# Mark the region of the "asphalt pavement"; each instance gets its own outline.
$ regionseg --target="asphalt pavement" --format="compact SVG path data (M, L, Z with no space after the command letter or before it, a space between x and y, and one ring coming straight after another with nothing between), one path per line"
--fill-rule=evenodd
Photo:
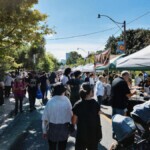
M14 109L14 98L9 98L11 99L7 99L7 100L3 106L3 108L0 113L2 113L1 120L5 120L2 125L1 123L0 130L4 132L0 132L0 137L1 135L0 142L0 150L9 150L7 149L14 150L39 150L43 149L44 150L48 149L48 145L47 141L42 138L41 118L43 111L44 107L41 105L41 101L40 100L36 100L36 104L37 110L33 111L34 112L29 112L29 104L27 98L24 102L24 111L23 113L19 113L16 117L12 116L10 118L8 114L12 113ZM107 106L102 106L101 110L105 113L101 115L101 120L103 137L101 142L99 144L99 150L105 150L110 148L110 146L114 140L112 138L112 134L111 121L110 116L111 118L111 107ZM67 150L73 150L75 149L74 144L75 146L75 136L71 135L68 140L67 146ZM10 106L8 109L8 105Z
M21 133L23 134L15 143L11 148L13 150L41 150L41 149L45 150L48 149L48 145L47 141L42 138L41 120L41 116L43 112L43 108L39 107L37 107L39 108L35 111L31 113L26 112L20 116L15 125L16 127L16 129L18 125L20 129L21 127L19 126L23 126L23 123L20 122L28 123L28 126L24 127L27 129L23 132ZM111 120L105 116L106 115L101 114L101 120L103 137L101 142L99 144L99 150L105 150L109 149L113 141L112 136L111 124ZM74 144L75 146L75 139L74 135L73 135L69 137L67 145L67 150L73 150L75 149ZM16 149L16 145L17 145L17 149Z

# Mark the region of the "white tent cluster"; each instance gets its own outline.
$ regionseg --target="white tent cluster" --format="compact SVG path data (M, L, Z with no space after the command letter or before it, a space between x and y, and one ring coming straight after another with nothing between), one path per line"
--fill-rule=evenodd
M135 70L150 70L150 45L146 47L145 48L138 51L137 52L130 55L121 59L117 60L116 68L119 69Z
M125 54L119 55L111 59L108 65L104 66L101 66L96 68L95 69L94 64L90 63L85 65L79 65L81 66L73 67L72 70L73 72L78 70L82 72L100 72L104 70L110 69L115 70L113 69L120 70L125 70L123 69L130 70L150 70L150 45L132 54L125 57L124 58Z
M77 71L78 70L82 72L94 72L95 71L94 68L94 64L90 63L91 64L87 64L83 66L84 65L81 65L77 67L72 68L72 71Z

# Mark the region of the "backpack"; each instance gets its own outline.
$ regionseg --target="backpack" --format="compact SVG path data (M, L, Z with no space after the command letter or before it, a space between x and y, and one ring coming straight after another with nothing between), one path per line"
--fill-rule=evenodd
M36 94L36 98L38 99L42 99L43 97L43 95L40 88L38 87Z

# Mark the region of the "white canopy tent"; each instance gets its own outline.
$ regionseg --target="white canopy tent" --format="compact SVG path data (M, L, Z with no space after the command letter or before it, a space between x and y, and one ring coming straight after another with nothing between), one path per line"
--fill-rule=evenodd
M77 71L78 70L82 72L83 70L83 66L81 65L79 66L78 66L74 68L72 68L72 71Z
M119 69L135 70L150 70L150 45L146 47L139 51L128 56L121 59L117 60L116 68Z
M94 64L90 63L91 64L85 64L87 65L83 66L82 72L94 72L95 71L94 68Z

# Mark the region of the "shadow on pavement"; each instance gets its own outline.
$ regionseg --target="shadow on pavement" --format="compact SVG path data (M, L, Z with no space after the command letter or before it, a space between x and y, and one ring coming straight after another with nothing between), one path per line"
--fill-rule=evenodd
M106 150L108 149L99 143L98 148L98 150Z

